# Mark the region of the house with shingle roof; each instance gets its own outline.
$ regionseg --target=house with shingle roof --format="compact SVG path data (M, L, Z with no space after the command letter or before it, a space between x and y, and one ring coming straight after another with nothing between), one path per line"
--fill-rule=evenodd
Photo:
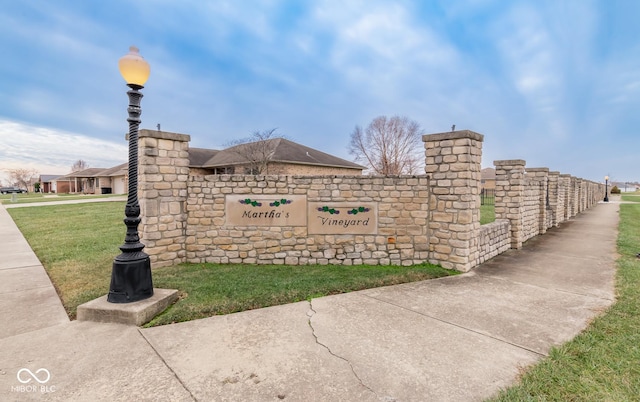
M360 175L366 167L300 144L284 138L276 138L266 140L240 144L221 150L209 150L198 148L189 149L190 168L198 170L201 174L267 174L292 175Z
M190 174L195 175L226 174L258 174L297 175L361 175L366 167L283 138L276 138L241 144L221 150L198 148L189 148L189 162ZM107 169L101 168L91 168L55 178L52 186L58 193L85 193L98 194L102 193L125 194L128 190L128 162Z
M39 175L38 181L39 185L39 191L43 193L47 193L56 192L55 183L55 179L56 179L62 175L57 174L59 175Z
M128 163L124 163L108 169L103 170L97 174L96 191L103 194L107 193L120 194L126 194L128 191Z
M484 189L491 190L495 189L496 179L496 172L494 168L487 168L481 169L481 180L482 188Z
M96 175L106 169L104 168L89 168L73 172L63 176L58 177L54 180L56 183L56 191L59 193L75 193L94 194L96 187Z

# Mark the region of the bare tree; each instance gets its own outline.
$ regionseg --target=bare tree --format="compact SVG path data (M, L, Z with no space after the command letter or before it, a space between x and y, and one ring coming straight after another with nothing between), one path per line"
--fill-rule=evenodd
M38 174L38 171L34 169L20 168L14 169L8 169L9 177L10 182L14 185L25 189L29 189L32 181Z
M274 152L277 145L276 139L285 137L276 135L277 128L272 129L261 131L255 131L250 137L230 142L227 146L230 146L229 150L237 154L246 164L246 172L252 174L262 174L267 173L268 164Z
M88 168L89 166L87 162L81 159L79 159L72 165L71 170L73 172L81 171Z
M422 131L418 123L405 117L395 116L388 118L384 115L374 118L364 131L360 126L356 126L351 135L349 151L354 156L356 161L362 162L369 166L373 173L383 175L416 174L421 163L423 152L421 145L420 138Z

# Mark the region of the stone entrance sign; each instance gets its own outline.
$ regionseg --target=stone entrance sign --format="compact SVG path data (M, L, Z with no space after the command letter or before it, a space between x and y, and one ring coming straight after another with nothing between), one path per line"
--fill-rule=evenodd
M308 234L377 234L378 224L377 218L378 214L376 203L334 203L310 202L308 205Z
M309 234L377 234L378 226L377 203L307 202L307 197L303 195L227 195L225 201L225 226L266 226L270 227L307 226Z
M227 195L225 202L225 214L226 218L225 225L230 226L307 226L307 200L305 195L287 195L283 196L275 195L249 195Z
M526 240L594 205L605 196L605 185L550 171L546 168L526 168L524 161L496 161L496 223L480 225L480 204L482 135L466 130L426 135L422 137L425 150L425 175L392 176L338 175L215 175L200 168L190 168L189 136L153 130L140 130L139 153L139 173L142 237L154 268L187 262L196 263L280 264L409 265L429 262L465 272L511 247L516 249Z

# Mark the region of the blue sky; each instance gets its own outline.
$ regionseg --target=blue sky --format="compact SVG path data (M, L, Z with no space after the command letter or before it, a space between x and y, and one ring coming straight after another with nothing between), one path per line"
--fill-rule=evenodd
M346 149L355 125L365 126L378 115L404 115L418 122L426 133L449 131L452 125L484 134L483 167L491 166L496 159L525 159L528 167L544 167L601 182L606 174L619 181L638 181L640 107L640 0L425 1L379 0L251 0L235 1L180 0L94 1L0 0L0 168L32 167L44 174L67 173L75 160L84 159L92 167L110 167L126 160L126 88L116 64L134 43L151 66L151 76L144 89L142 127L191 134L191 146L217 148L257 131L274 128L291 140L352 160Z

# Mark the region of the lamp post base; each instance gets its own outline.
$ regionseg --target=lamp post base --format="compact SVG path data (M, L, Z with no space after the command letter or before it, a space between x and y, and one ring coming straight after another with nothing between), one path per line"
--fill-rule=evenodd
M123 261L115 260L113 264L110 289L106 300L111 303L130 303L150 298L153 294L153 289L150 260L146 255L143 259Z

